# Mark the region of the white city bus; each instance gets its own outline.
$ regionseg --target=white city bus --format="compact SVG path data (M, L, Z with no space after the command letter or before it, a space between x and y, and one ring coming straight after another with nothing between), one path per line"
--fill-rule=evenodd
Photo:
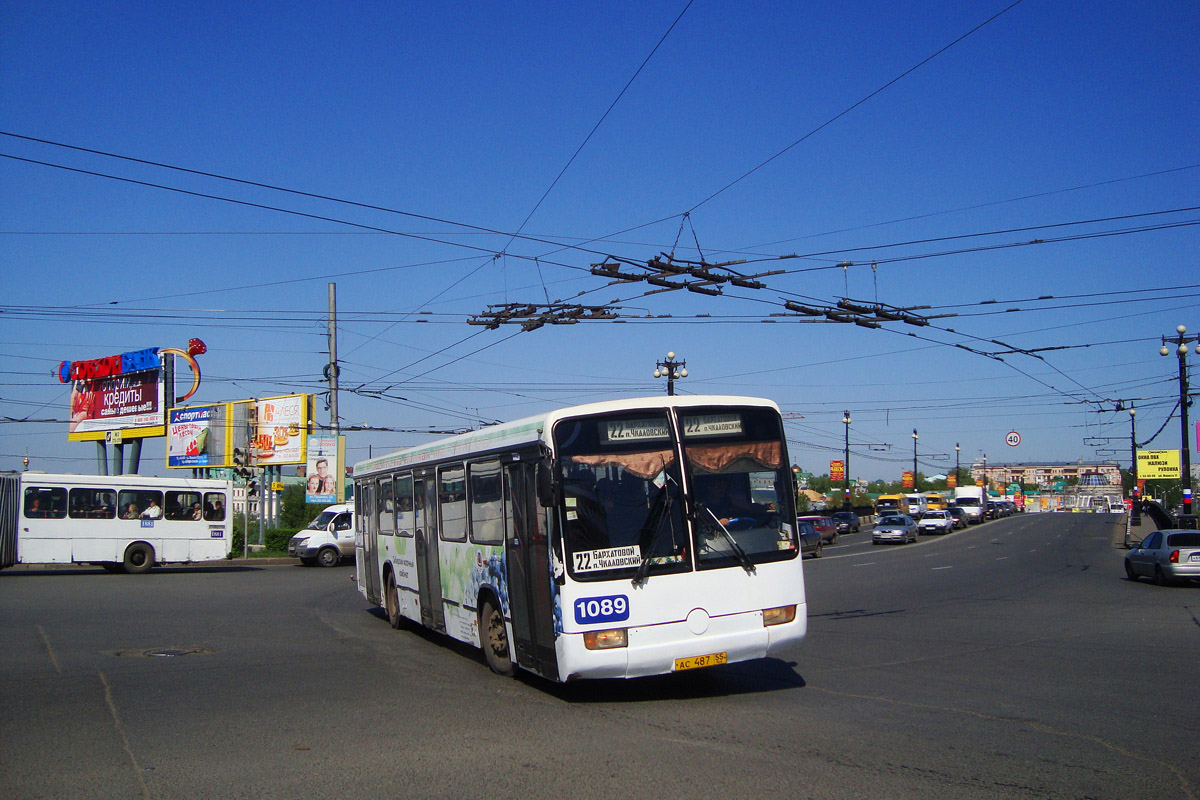
M451 437L368 460L355 466L357 581L367 600L384 607L394 628L405 618L482 648L490 668L509 675L517 666L553 680L644 676L770 656L805 637L807 620L804 583L797 539L792 482L780 414L772 401L728 396L665 396L576 406Z
M96 476L24 472L0 476L0 569L18 563L96 563L111 571L146 572L155 564L199 562L226 559L230 551L231 533L228 515L232 486L229 481L136 476Z

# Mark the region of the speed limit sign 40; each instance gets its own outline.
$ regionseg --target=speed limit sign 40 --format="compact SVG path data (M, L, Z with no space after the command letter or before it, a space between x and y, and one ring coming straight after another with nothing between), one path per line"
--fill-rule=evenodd
M1007 433L1005 440L1007 445L1011 447L1019 446L1021 442L1021 435L1015 430Z

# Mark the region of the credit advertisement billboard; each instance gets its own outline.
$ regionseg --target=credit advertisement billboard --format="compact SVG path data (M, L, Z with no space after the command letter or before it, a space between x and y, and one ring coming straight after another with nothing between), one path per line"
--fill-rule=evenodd
M105 440L107 432L120 430L125 438L164 436L165 389L161 369L149 369L104 377L74 380L70 397L70 417L68 435L69 441L86 441Z

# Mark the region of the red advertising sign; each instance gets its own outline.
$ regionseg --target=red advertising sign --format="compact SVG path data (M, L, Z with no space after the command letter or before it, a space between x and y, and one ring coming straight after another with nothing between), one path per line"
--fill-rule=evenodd
M839 482L845 481L845 465L843 460L831 460L830 465L830 481Z
M957 487L957 474L948 474L946 479L947 487L952 489Z
M909 471L902 472L902 488L913 488L914 486L913 472Z
M158 368L92 380L75 380L71 394L68 439L74 441L103 440L107 431L122 431L125 436L163 436L165 426L163 388Z

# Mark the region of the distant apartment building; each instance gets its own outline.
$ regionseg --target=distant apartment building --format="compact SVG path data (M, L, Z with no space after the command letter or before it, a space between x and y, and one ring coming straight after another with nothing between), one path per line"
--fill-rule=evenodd
M1009 464L988 462L986 466L981 462L973 463L970 469L972 478L977 481L986 476L988 486L999 488L1013 483L1051 487L1055 481L1078 479L1078 484L1095 486L1122 485L1119 463L1115 461L1087 462L1081 461L1066 463L1029 463Z

